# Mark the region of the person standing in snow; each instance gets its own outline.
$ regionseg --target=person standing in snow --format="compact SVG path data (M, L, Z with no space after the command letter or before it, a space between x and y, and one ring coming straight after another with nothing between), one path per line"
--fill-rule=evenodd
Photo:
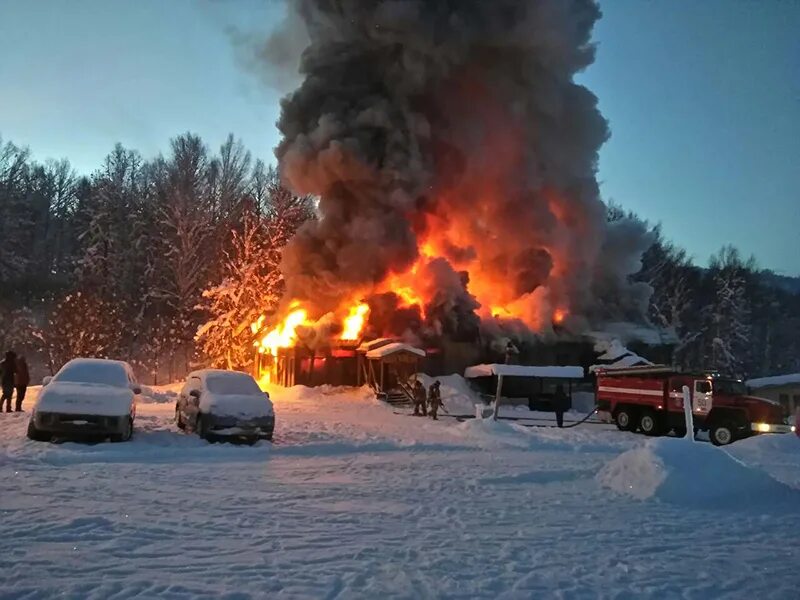
M430 408L430 415L433 420L438 420L438 411L442 404L440 389L440 383L437 379L431 386L428 397Z
M16 354L12 351L7 351L5 358L0 364L0 384L2 387L2 396L0 396L0 411L2 411L4 403L6 408L6 412L11 412L11 401L14 391L16 368Z
M557 384L553 399L553 408L556 415L557 426L560 428L563 427L563 416L568 404L568 398L565 392L562 384Z
M413 416L427 416L426 399L427 394L424 385L417 379L414 390L414 409Z
M22 412L22 404L25 398L27 389L30 383L30 377L27 362L24 356L20 356L16 362L15 382L16 394L16 403L15 408L16 412Z

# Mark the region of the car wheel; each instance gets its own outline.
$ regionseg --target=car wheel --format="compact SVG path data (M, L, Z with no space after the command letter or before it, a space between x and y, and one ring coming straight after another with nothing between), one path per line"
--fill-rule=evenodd
M635 420L628 408L621 408L615 413L614 420L619 430L624 431L631 431L635 430Z
M28 425L27 432L27 438L34 441L45 442L51 441L52 437L50 433L38 430L35 426L33 420L30 420Z
M736 440L735 433L735 429L730 422L723 422L713 425L709 434L711 442L716 446L723 446L732 443Z
M645 410L641 415L639 422L639 427L644 434L650 436L656 436L660 435L660 423L656 414L651 410Z
M195 424L195 433L202 439L207 439L208 434L207 431L207 423L206 416L201 413L198 413Z
M186 425L184 421L182 417L182 413L176 403L175 416L175 421L178 428L185 431Z
M111 435L110 439L112 443L116 443L125 442L130 440L132 436L133 426L133 419L129 417L126 421L125 426L122 433L118 434Z

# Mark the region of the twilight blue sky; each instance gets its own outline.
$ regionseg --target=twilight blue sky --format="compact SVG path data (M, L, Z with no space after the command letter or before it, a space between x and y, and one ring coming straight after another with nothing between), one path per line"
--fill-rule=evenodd
M594 33L599 46L597 61L580 79L599 96L602 111L611 123L612 137L601 152L600 175L603 194L653 221L662 221L667 236L688 249L702 265L723 243L735 243L744 253L754 253L762 266L787 274L800 275L800 2L793 0L600 0L605 15ZM281 15L279 0L0 0L0 136L31 148L36 159L67 157L82 174L96 169L117 140L149 157L166 149L170 137L188 130L198 133L213 147L232 131L257 155L270 160L277 139L278 91L267 89L238 62L227 28L267 30Z

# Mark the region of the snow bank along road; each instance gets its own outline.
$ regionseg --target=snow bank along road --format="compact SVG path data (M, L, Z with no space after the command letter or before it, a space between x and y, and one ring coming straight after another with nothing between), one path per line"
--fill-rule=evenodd
M294 389L274 392L280 444L261 442L253 447L209 444L179 432L172 423L173 403L140 405L133 441L123 444L41 444L25 440L26 414L0 414L0 598L436 598L747 598L797 598L800 593L800 504L793 511L751 494L746 504L724 509L629 497L602 487L597 473L625 452L645 444L646 438L598 426L566 430L521 428L507 423L438 421L396 415L361 391ZM732 446L729 453L792 486L800 489L800 441L794 435L746 440ZM612 468L639 464L655 453L640 453ZM704 484L714 487L716 474L708 471Z

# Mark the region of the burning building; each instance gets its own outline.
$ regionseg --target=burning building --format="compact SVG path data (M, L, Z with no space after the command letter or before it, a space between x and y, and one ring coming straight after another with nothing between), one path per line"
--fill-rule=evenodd
M265 56L285 38L309 39L298 66L303 83L283 100L279 128L283 137L276 151L283 180L296 192L319 197L319 219L304 225L286 247L281 264L287 291L277 322L258 324L260 353L277 360L278 350L302 345L308 349L336 348L341 342L391 336L425 347L448 347L467 364L511 338L539 346L580 339L610 322L643 322L650 289L630 280L651 240L641 223L624 220L608 223L596 176L598 151L610 133L593 94L573 78L593 61L592 27L601 14L595 0L294 0L290 5L298 18L288 20L298 30L278 30L265 46Z

